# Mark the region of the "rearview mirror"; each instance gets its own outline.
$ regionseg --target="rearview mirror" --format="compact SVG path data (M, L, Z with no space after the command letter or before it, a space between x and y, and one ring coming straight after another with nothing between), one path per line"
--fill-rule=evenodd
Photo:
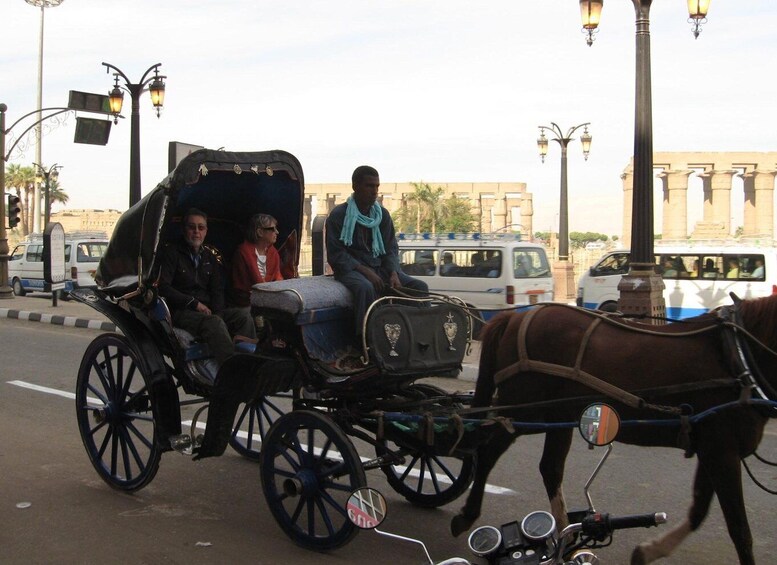
M380 492L372 488L366 487L355 490L350 496L346 505L346 509L349 520L360 529L373 529L379 526L384 520L386 516L386 499Z
M603 403L596 403L588 406L584 411L580 419L579 426L580 433L583 437L590 445L599 446L604 446L613 442L618 434L620 426L620 418L615 409L608 405Z

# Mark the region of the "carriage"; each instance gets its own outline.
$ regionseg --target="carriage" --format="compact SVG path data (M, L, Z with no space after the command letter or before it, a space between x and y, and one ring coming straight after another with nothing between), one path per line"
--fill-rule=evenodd
M474 475L475 459L473 442L461 441L462 429L440 429L433 416L452 413L469 402L468 394L449 394L419 379L430 376L453 376L459 371L472 336L468 314L455 299L403 296L381 298L369 308L360 342L356 342L348 290L325 275L298 277L305 182L298 159L284 151L237 153L201 149L187 156L160 184L120 218L97 274L98 289L73 291L72 296L110 318L121 332L98 335L85 351L77 378L76 409L80 433L89 458L100 477L114 489L130 492L143 488L155 477L163 452L181 451L199 459L223 454L227 446L260 463L262 488L269 507L278 524L295 543L313 549L331 549L347 543L357 531L344 512L350 492L366 484L365 471L380 468L391 486L412 503L431 508L450 502L466 491ZM215 373L206 346L172 323L169 309L157 290L160 249L182 235L182 216L192 207L209 214L207 243L221 258L225 270L252 214L271 213L279 222L278 244L285 280L254 286L250 308L258 333L258 343L237 343L235 353ZM356 368L337 364L342 351L358 350L361 363ZM362 462L353 443L358 441L371 446L376 456ZM181 412L194 409L190 430ZM411 419L391 418L386 414L402 414Z

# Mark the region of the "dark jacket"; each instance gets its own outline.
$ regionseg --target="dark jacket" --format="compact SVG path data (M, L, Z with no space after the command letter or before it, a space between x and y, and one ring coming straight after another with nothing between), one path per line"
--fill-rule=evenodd
M354 230L352 246L347 246L340 240L340 236L345 218L347 207L347 202L335 207L330 213L326 221L326 240L327 260L336 275L354 270L359 263L377 271L381 269L386 275L399 271L398 245L395 234L394 225L390 214L387 209L382 208L382 218L379 228L382 235L386 254L376 257L372 255L372 231L357 223Z
M201 246L199 254L199 266L196 268L190 249L184 241L174 244L169 244L163 250L159 281L159 294L165 298L171 311L187 308L195 311L198 302L207 305L214 314L222 313L224 306L224 291L220 260L216 256L207 246Z

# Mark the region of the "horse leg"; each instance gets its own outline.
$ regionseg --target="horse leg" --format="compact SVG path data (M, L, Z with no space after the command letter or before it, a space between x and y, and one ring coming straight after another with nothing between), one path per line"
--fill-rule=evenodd
M513 435L500 426L486 443L480 445L477 450L477 461L474 479L468 496L464 506L452 520L450 528L453 536L457 536L468 530L480 515L481 511L485 487L488 476L501 455L505 452L515 439Z
M552 513L560 530L568 525L568 516L562 486L565 463L572 442L572 429L567 429L549 431L546 435L543 452L539 467L550 504Z
M645 565L661 558L668 557L683 541L690 533L698 528L708 513L714 491L713 484L708 474L702 465L698 462L694 481L693 500L687 516L683 521L664 535L637 546L632 554L631 565Z
M717 453L708 453L704 458L699 454L700 464L704 466L709 474L723 514L725 519L730 537L736 549L741 565L754 565L755 561L752 548L752 537L747 517L742 486L741 464L737 444L732 443L722 448L719 445Z

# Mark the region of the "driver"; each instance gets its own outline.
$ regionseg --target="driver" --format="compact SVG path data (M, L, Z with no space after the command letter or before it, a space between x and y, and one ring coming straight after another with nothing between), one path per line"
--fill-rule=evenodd
M176 244L169 244L163 251L159 284L159 294L165 298L171 311L173 324L204 340L208 345L219 367L235 351L231 336L239 335L249 338L256 338L253 321L245 308L225 308L223 284L219 260L210 248L203 245L207 232L207 215L201 211L193 208L188 210L183 220L184 240Z
M380 184L378 171L370 166L363 165L356 168L352 175L353 193L346 202L335 207L326 219L326 241L327 259L334 272L335 279L345 285L352 293L357 339L361 336L364 317L370 304L384 293L384 288L397 289L404 287L428 293L428 284L402 273L399 266L398 248L393 221L389 212L376 201Z

